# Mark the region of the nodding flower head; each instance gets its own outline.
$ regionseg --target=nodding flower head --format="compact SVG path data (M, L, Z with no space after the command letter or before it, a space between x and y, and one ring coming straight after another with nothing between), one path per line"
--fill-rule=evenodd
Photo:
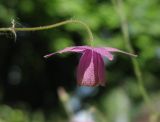
M80 59L77 71L77 82L79 85L86 86L97 86L99 85L104 86L105 84L105 67L104 62L102 56L106 57L110 60L111 60L112 62L113 58L112 52L118 52L133 56L137 56L120 50L115 48L105 47L100 47L82 46L74 46L72 47L68 47L62 50L44 56L45 58L49 57L58 53L73 52L82 53L82 55Z

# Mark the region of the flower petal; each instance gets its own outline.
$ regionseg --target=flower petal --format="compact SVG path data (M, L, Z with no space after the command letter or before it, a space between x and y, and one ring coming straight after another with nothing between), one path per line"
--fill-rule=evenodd
M110 60L113 60L113 55L107 50L103 48L94 48L94 51L98 53L98 54L102 54L101 55L106 57Z
M101 55L91 50L86 50L84 54L82 56L79 63L77 73L77 80L79 85L90 86L104 85L104 76L105 72L104 67L104 63L102 58Z
M115 48L106 47L102 47L102 49L104 49L109 52L117 52L124 53L124 54L132 56L137 57L137 55L123 51Z
M59 53L62 54L60 53L71 52L75 52L79 53L83 52L87 49L91 49L91 47L87 46L72 46L74 47L69 47L65 48L62 50L60 50L54 53L50 53L50 54L44 56L44 58L47 58L55 54Z
M95 57L94 61L95 60L97 60L97 65L95 62L94 64L96 64L95 66L96 68L95 69L97 72L98 77L97 81L99 81L99 85L104 86L105 84L105 67L104 62L101 55L99 54L95 54L94 58Z
M77 80L79 85L90 86L93 84L90 84L90 82L94 82L95 80L95 75L94 71L93 58L92 51L90 50L85 51L84 53L80 59L80 60L77 71Z
M115 48L105 47L102 47L98 48L94 48L94 51L102 55L103 56L109 57L108 58L109 60L113 60L113 54L112 56L111 52L118 52L126 54L132 56L136 57L138 55L136 55L129 53L126 52Z

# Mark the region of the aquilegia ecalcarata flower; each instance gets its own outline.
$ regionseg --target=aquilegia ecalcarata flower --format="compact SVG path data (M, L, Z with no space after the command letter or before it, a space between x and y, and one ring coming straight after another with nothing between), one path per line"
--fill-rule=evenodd
M97 86L99 85L104 86L105 84L105 67L104 62L102 56L106 57L110 60L113 60L113 55L110 53L114 52L118 52L130 55L135 56L135 55L119 50L115 48L106 47L102 47L96 48L98 47L84 46L75 46L71 47L68 47L62 50L58 51L54 53L49 54L43 57L47 58L57 53L73 52L82 53L82 58L81 56L77 71L77 81L79 85L88 86Z

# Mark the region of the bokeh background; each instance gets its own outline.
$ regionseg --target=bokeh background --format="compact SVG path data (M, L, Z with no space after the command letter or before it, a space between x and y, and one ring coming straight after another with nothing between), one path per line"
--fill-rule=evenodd
M13 33L7 32L0 32L0 122L82 122L150 122L148 121L156 122L160 121L157 116L157 113L160 112L160 56L160 0L123 0L124 12L127 16L130 39L135 52L139 56L135 59L139 62L143 77L143 82L152 103L155 108L156 113L152 112L141 95L130 57L122 54L115 54L115 60L111 62L105 58L106 70L106 76L107 82L105 87L77 87L75 74L80 55L76 54L71 54L57 55L47 59L42 58L47 54L64 48L64 47L76 45L84 45L88 43L86 30L81 25L75 24L69 24L49 30L33 32L17 32L16 44ZM77 19L86 23L91 29L94 34L94 46L104 46L113 47L126 50L122 32L120 20L112 1L108 0L23 0L0 0L0 27L12 27L11 21L15 18L16 27L30 27L46 25L55 23L70 19Z

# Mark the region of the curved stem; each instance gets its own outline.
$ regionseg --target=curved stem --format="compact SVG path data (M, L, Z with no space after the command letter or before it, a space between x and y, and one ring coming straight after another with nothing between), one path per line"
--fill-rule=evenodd
M121 0L112 0L113 4L114 4L115 8L116 9L118 14L120 18L121 23L121 27L124 38L124 42L127 50L132 53L134 53L134 50L131 44L129 35L128 31L129 33L128 28L127 19L125 14L124 11L123 1ZM147 92L144 86L142 75L141 69L139 65L139 63L136 59L132 58L132 62L135 74L137 78L139 89L144 100L149 106L152 111L154 112L154 108L149 96L147 93Z
M54 24L42 26L36 27L32 27L22 28L18 28L11 26L13 27L5 28L0 28L0 32L3 31L3 32L8 31L16 32L17 31L35 31L46 30L54 28L60 26L71 23L76 23L80 24L85 27L86 30L89 36L89 41L92 42L93 40L93 36L91 31L88 25L85 23L79 20L71 20L73 19L64 21Z

